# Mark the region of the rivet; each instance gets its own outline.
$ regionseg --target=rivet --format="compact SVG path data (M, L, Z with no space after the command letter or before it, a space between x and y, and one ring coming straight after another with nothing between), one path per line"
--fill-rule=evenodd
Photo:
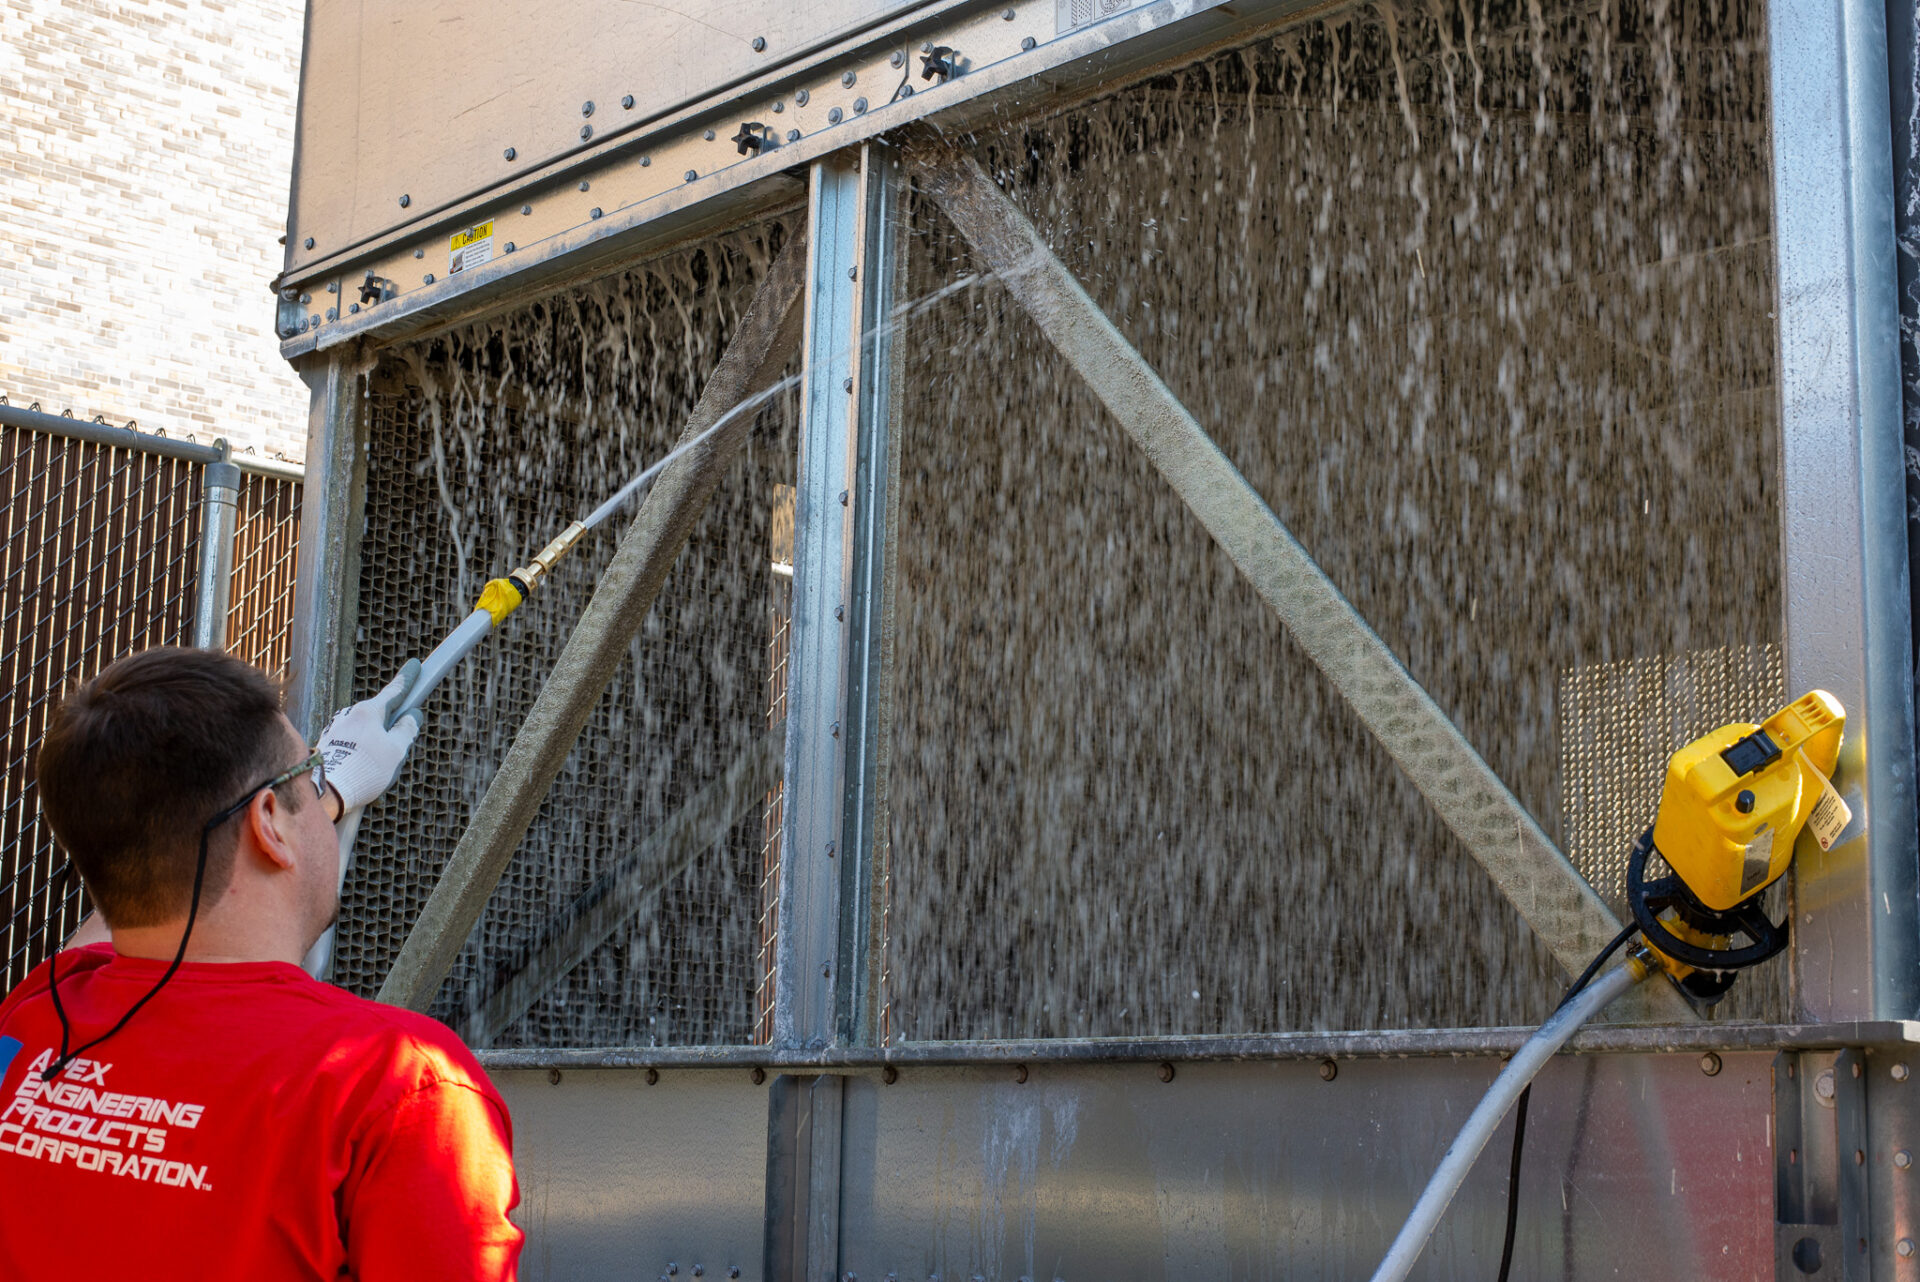
M401 208L406 208L410 206L410 195L404 194L398 198L398 203Z
M562 1072L557 1068L550 1068L547 1075L548 1080L551 1085L559 1085L562 1080Z
M855 100L853 107L855 114L862 114L866 112L868 108L868 100L864 97L860 97Z
M590 219L599 219L602 215L602 211L600 207L593 207L590 211Z
M844 490L839 493L839 502L843 507L848 505L850 496L848 491Z
M651 156L641 156L639 163L641 167L650 167L651 163Z
M1906 1081L1910 1071L1906 1063L1894 1063L1890 1069L1890 1075L1894 1081Z
M1174 1080L1176 1073L1174 1066L1169 1062L1164 1062L1159 1065L1157 1072L1159 1079L1164 1083L1169 1083Z
M797 106L805 107L810 100L810 91L803 88L796 91L794 97Z
M533 206L530 204L523 204L520 211L523 216L531 215L533 211Z
M904 51L896 50L890 56L889 65L895 68L901 67L905 61L905 56Z
M424 275L423 282L426 284L430 285L435 282L435 275L430 272Z
M1331 1082L1338 1076L1338 1065L1331 1059L1323 1059L1318 1068L1319 1075L1322 1080Z
M703 137L706 141L713 141L716 137L716 132L712 129L708 129L704 131Z
M750 1079L754 1085L759 1085L764 1084L766 1077L766 1073L764 1069L757 1066L751 1070ZM737 1269L734 1275L737 1276Z
M1027 1082L1029 1075L1028 1067L1024 1064L1015 1065L1014 1078L1017 1083L1023 1084Z
M509 254L515 251L516 247L515 242L508 241L504 243L503 252Z
M634 95L628 94L622 96L621 105L623 109L632 109L635 103Z
M315 239L312 237L307 237L304 241L304 248L311 251L315 246Z
M690 182L694 181L698 178L697 171L691 169L685 172L685 181Z
M841 83L843 87L851 88L856 82L856 74L852 71L848 71L841 77Z
M650 1086L658 1084L659 1078L659 1074L656 1068L649 1067L646 1071L645 1076L646 1084Z
M1915 1252L1915 1245L1911 1238L1901 1238L1896 1245L1896 1254L1902 1258L1911 1258Z
M581 109L581 114L585 117L591 117L595 109L595 104L590 100L583 103Z
M1718 1075L1722 1068L1722 1062L1717 1053L1707 1052L1700 1057L1700 1066L1702 1073L1710 1077Z
M505 160L510 161L516 160L517 152L514 147L510 146L504 149L503 156Z
M1015 20L1017 15L1016 10L1011 7L1003 11L1002 16L1003 20L1011 22Z
M1037 47L1037 39L1030 35L1022 38L1021 47L1023 51L1031 51Z
M1912 1153L1908 1150L1903 1149L1894 1153L1893 1162L1896 1168L1904 1170L1911 1168L1913 1161Z
M801 137L800 131L796 129L790 129L786 136L788 142L797 142Z
M882 1074L883 1083L889 1085L895 1084L898 1080L899 1074L897 1068L890 1064L883 1067Z
M764 52L767 46L767 40L762 36L755 36L751 42L751 46L754 52Z
M580 130L579 136L583 141L592 139L593 134L593 130L591 125L583 125Z
M582 180L578 185L578 190L582 192L586 192L590 190L590 182L587 180Z

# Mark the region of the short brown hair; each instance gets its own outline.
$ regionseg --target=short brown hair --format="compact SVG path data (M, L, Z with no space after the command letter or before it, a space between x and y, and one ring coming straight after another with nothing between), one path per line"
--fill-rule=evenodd
M160 924L187 912L202 829L215 814L288 765L278 689L259 669L218 651L159 646L119 660L69 693L54 713L36 757L40 807L108 924L124 927ZM237 830L225 825L210 836L202 905L218 897L231 877ZM296 809L303 799L298 788L281 794Z

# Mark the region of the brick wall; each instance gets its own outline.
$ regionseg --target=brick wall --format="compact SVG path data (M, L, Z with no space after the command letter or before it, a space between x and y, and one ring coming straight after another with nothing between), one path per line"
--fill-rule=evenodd
M281 265L303 19L299 0L7 0L0 8L0 388L14 403L126 421L205 439L225 435L238 450L302 459L306 391L277 353L268 281Z

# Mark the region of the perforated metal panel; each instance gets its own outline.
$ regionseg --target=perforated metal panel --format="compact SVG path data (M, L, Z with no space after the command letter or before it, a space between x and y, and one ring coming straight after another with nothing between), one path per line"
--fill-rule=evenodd
M753 1037L771 919L763 910L778 864L764 834L779 755L769 751L784 581L775 570L773 525L782 487L792 486L795 406L782 394L763 408L742 462L725 479L503 880L434 1010L480 1044L573 1046L747 1042ZM373 379L355 694L370 695L408 658L423 655L467 613L482 581L522 563L552 535L669 448L784 231L762 225L406 351ZM587 540L429 704L430 720L399 784L366 820L343 911L334 979L363 993L377 987L630 519L627 513ZM556 943L608 897L634 905L608 937L555 955ZM696 813L695 840L662 857L657 838Z
M1589 867L1625 857L1600 845L1652 821L1644 787L1602 788L1594 772L1634 780L1678 728L1673 707L1559 705L1597 665L1643 661L1687 689L1690 707L1764 717L1779 695L1766 661L1707 663L1707 654L1776 655L1781 633L1777 409L1763 9L1741 4L1675 13L1650 4L1456 21L1361 10L1308 23L1055 119L982 136L979 153L1096 300L1551 835L1578 846L1562 797L1591 810ZM1519 920L1161 480L995 281L980 278L914 321L905 335L896 593L895 735L887 803L890 1028L903 1039L1213 1033L1527 1023L1545 1016L1564 982ZM912 214L910 296L958 285L981 264L929 204ZM1563 782L1564 730L1589 735L1595 714L1636 751Z

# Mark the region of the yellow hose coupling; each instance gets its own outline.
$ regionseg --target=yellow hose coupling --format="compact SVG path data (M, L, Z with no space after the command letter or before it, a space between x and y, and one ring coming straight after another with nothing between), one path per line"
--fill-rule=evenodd
M530 592L537 584L586 532L588 527L581 522L575 521L567 527L525 566L514 572L514 577L520 580Z
M475 607L487 611L491 617L493 626L497 628L524 601L524 595L518 584L507 578L496 578L486 583Z

